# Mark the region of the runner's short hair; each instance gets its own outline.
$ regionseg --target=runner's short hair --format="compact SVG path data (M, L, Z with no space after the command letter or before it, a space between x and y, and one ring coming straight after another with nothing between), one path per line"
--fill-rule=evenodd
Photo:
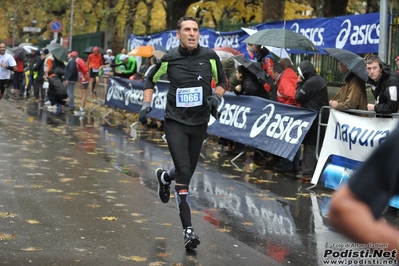
M188 16L184 16L180 18L177 23L177 30L179 31L181 29L181 25L183 21L193 21L197 23L197 24L199 28L199 21L194 17Z

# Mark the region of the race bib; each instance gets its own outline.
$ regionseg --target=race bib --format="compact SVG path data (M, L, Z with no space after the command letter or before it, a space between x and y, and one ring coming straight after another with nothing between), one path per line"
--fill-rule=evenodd
M92 68L92 72L94 73L99 72L99 69L97 68Z
M178 88L176 91L176 107L194 107L202 105L203 99L203 91L202 87L191 87L189 88Z

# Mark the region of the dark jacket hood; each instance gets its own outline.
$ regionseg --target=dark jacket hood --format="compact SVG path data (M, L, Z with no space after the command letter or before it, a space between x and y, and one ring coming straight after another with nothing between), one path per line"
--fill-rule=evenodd
M306 60L301 62L298 68L302 74L305 79L306 80L310 78L310 77L315 75L316 73L316 71L313 65L310 61Z

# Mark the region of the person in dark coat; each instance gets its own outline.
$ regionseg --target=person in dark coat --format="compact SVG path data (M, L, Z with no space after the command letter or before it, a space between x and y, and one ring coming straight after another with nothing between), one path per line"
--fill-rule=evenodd
M236 77L239 82L240 80L240 84L235 86L236 87L232 91L237 95L249 95L256 96L267 99L269 98L268 92L266 91L261 83L257 77L251 72L246 68L241 65L237 67L236 73Z
M51 103L51 107L48 108L54 110L52 111L56 111L53 109L57 109L57 105L65 105L65 99L68 97L67 90L63 83L58 76L51 69L48 73L48 77L44 79L49 82L48 97Z
M327 124L329 110L327 109L321 114L319 113L323 106L329 106L329 100L327 86L326 82L317 74L313 64L310 61L306 60L301 62L298 68L298 80L295 97L297 102L301 105L301 107L319 112L318 116L315 119L304 139L302 143L304 146L302 160L302 178L307 179L312 177L317 163L316 151L316 146L318 130L319 116L322 115L322 122ZM320 134L319 143L323 142L325 132L325 128L322 126Z
M376 104L367 103L367 110L372 111L381 114L387 114L394 113L398 112L399 102L398 103L399 87L399 80L393 75L391 75L391 71L389 65L385 64L378 56L373 55L366 60L366 68L368 73L369 79L367 83L371 86L371 90L376 100Z
M34 95L36 99L44 100L44 91L43 87L44 79L44 61L45 57L43 53L41 53L41 55L36 58L36 62L33 66L34 75L35 79L34 90Z
M78 54L76 51L72 51L69 55L69 60L65 68L64 73L65 83L67 87L68 99L68 108L70 113L74 113L74 89L75 85L79 78L79 74L77 66L76 59L78 58Z

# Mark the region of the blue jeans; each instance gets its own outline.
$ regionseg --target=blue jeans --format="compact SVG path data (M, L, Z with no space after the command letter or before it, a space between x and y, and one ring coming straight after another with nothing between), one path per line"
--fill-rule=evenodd
M70 110L74 110L74 87L76 82L72 81L68 81L67 87L68 101L68 109Z

